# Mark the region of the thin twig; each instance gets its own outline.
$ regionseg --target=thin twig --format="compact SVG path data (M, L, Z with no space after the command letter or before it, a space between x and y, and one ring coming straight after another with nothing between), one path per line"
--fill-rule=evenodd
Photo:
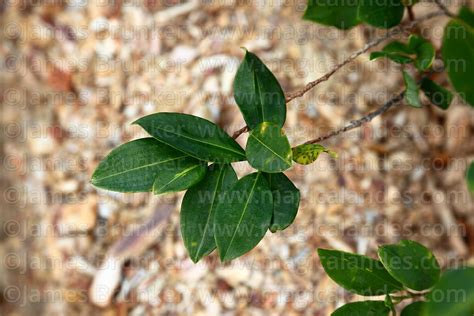
M289 94L286 98L287 103L298 97L302 96L317 85L327 80L336 72L364 53L388 39L412 29L420 23L438 16L451 14L448 11L443 10L439 11L433 12L422 17L403 26L396 27L387 32L382 36L368 43L362 48L356 51L343 61L332 67L330 71L316 80L309 82L306 86L299 90ZM232 137L235 139L249 130L248 126L245 126L235 132Z
M383 36L379 37L368 43L362 48L356 51L343 61L333 66L331 70L319 78L313 81L306 84L306 86L299 90L289 94L286 98L287 103L298 97L302 96L317 85L323 82L328 80L332 75L359 56L388 39L412 29L420 23L433 18L439 16L446 14L444 10L442 11L437 11L426 15L414 21L409 22L408 24L399 26L392 29L386 32Z
M449 10L445 4L441 2L443 1L441 0L434 0L434 1L437 5L443 12L446 15L452 18L456 16L455 15L449 11Z
M312 144L317 143L353 129L357 128L361 126L365 123L369 122L376 117L384 113L388 110L393 106L399 103L403 98L405 94L405 91L403 91L398 94L392 98L376 110L357 120L351 121L351 123L337 130L325 135L309 141L305 142L305 144Z

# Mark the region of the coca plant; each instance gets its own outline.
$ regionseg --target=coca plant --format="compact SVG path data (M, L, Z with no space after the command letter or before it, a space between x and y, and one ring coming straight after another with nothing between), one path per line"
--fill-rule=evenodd
M99 165L92 176L92 184L99 188L121 192L152 192L156 195L187 190L182 201L180 216L181 234L190 257L195 263L217 248L221 261L228 261L243 255L255 247L268 231L275 232L286 229L295 220L300 200L300 192L284 173L295 163L306 165L315 161L321 153L335 154L317 142L359 126L387 110L391 106L405 99L406 103L415 107L424 106L418 92L422 90L431 104L447 110L453 98L452 92L430 78L431 70L436 53L430 41L417 34L413 34L404 41L395 41L388 44L380 51L371 53L370 59L387 58L401 65L405 86L404 90L380 109L325 137L292 147L283 129L286 117L286 103L308 91L347 63L342 63L330 73L313 82L296 94L286 97L277 79L256 55L247 51L237 71L234 82L234 97L247 125L232 137L214 123L202 118L182 113L155 113L134 121L151 136L126 143L113 150ZM347 30L361 23L389 29L400 22L406 9L415 4L394 0L387 1L358 0L318 0L309 2L303 18ZM441 52L452 85L465 101L474 106L472 78L474 73L474 13L464 7L456 17L441 6L452 19L446 26ZM256 171L238 179L231 164L246 160ZM245 150L235 140L241 133L250 131Z
M319 258L324 269L331 279L346 290L357 295L374 297L378 295L382 298L354 302L343 305L333 312L332 316L364 316L368 315L381 316L396 315L396 308L399 304L403 305L400 316L443 316L448 315L465 316L472 315L474 308L474 267L465 267L449 270L442 274L439 264L432 252L424 246L414 241L402 239L399 243L380 246L377 253L379 259L374 259L366 256L334 250L318 249Z
M158 194L187 190L182 201L180 217L181 234L190 257L195 263L217 248L222 261L229 261L246 253L256 246L268 230L274 232L285 229L293 222L298 209L300 198L300 192L283 172L289 169L294 162L308 164L316 160L321 152L335 154L318 144L306 144L292 148L282 128L286 118L286 103L284 94L276 78L255 54L247 52L237 72L234 83L235 98L250 131L245 150L216 124L200 117L179 113L157 113L143 117L134 122L143 128L151 136L126 143L113 150L98 166L92 177L92 182L96 187L119 192L151 192ZM245 160L258 171L238 179L231 163Z

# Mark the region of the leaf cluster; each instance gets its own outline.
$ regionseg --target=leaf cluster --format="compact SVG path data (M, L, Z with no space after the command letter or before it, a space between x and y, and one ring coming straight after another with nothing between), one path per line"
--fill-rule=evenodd
M322 151L335 156L333 152L318 144L303 145L292 148L283 128L286 117L286 104L283 92L276 78L258 57L247 51L237 72L234 83L235 100L250 130L245 150L220 127L205 119L188 114L160 112L143 117L134 122L145 130L151 137L134 140L117 147L100 162L92 177L92 184L99 188L120 192L152 192L156 195L187 190L182 201L180 217L181 234L190 257L195 263L217 248L221 261L229 261L246 253L255 247L268 231L276 232L286 228L295 220L300 200L300 192L292 182L283 172L289 169L294 162L308 164L315 161ZM258 171L238 179L231 163L245 160Z
M414 241L402 239L399 243L380 246L378 250L378 260L366 256L334 250L318 249L319 258L325 271L332 280L348 291L363 296L385 296L385 300L370 300L351 303L342 306L331 314L335 316L360 315L375 315L380 316L392 314L396 315L395 306L406 300L413 301L401 310L401 316L429 316L448 315L467 316L472 314L474 307L474 268L468 267L448 271L441 275L440 266L432 252L424 246Z

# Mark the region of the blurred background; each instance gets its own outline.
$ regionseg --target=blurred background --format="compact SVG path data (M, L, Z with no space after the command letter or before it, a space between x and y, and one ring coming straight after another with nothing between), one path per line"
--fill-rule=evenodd
M198 115L216 122L231 134L245 124L233 98L232 83L245 47L259 56L275 74L287 94L326 73L332 66L386 31L363 26L345 32L301 20L307 1L167 0L49 0L0 0L0 62L1 146L0 277L0 315L327 315L346 302L360 299L337 286L323 271L315 251L320 246L375 256L378 245L406 239L417 240L433 250L443 268L474 262L474 203L464 180L465 169L474 156L474 111L457 96L447 112L429 105L417 110L403 103L360 128L322 143L339 154L337 160L323 154L310 166L295 165L287 174L301 190L302 199L297 219L286 231L268 234L255 249L233 262L221 265L215 253L194 265L188 257L179 232L179 206L183 194L160 196L149 194L122 194L96 189L88 182L96 165L111 149L127 141L147 135L137 126L130 125L136 118L159 111L172 111ZM366 53L307 94L289 103L285 129L293 146L328 133L375 109L404 87L398 65L383 60L370 62ZM438 17L422 23L419 31L439 48L446 17ZM439 9L432 2L422 2L413 8L416 17ZM455 12L462 4L473 5L469 0L449 1L449 8ZM235 164L239 176L251 170L248 164ZM440 73L438 80L448 86L447 79ZM246 134L237 139L244 146Z

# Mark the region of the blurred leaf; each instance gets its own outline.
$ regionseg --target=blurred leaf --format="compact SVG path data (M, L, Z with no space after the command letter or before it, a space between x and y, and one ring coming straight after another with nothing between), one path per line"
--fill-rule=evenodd
M218 206L215 214L214 227L215 238L221 261L228 261L243 255L255 247L264 236L270 225L273 211L273 198L268 183L261 173L252 173L242 178L226 192L222 201Z
M402 240L397 244L384 245L379 247L378 254L381 261L387 271L398 281L408 288L420 291L430 288L436 283L439 278L440 272L440 268L438 263L431 251L422 245L414 241L408 240Z
M418 70L422 71L426 70L430 68L435 58L435 50L433 46L430 42L423 38L417 35L413 34L409 36L408 44L408 48L416 53L415 65Z
M332 158L337 158L337 153L328 149L321 145L317 144L303 144L296 147L292 148L293 156L293 160L298 163L303 165L307 165L312 163L317 160L317 159L322 152L328 153Z
M424 309L426 305L426 302L420 301L416 301L406 306L401 312L400 316L423 316L424 314Z
M234 171L230 164L222 165L213 164L209 167L205 178L198 185L194 186L187 191L183 198L180 216L180 221L181 233L186 248L192 261L196 263L203 257L212 252L216 247L214 236L214 217L216 209L223 197L224 192L237 182L237 177Z
M472 162L471 162L469 166L466 174L466 178L469 191L474 194L474 161Z
M186 157L175 161L172 166L167 165L165 168L160 168L158 177L155 180L153 184L153 193L157 195L170 192L178 192L189 188L200 181L205 176L207 168L206 163L190 157Z
M474 86L471 81L474 75L474 29L471 24L466 23L461 20L453 19L447 25L444 32L442 47L442 54L446 70L453 86L462 98L468 102L472 106L474 106ZM473 21L468 13L463 13L463 20Z
M471 27L474 28L474 11L473 11L466 6L463 6L460 10L459 15L458 13L458 18Z
M441 86L440 86L428 78L424 78L421 83L421 89L424 93L430 100L430 102L444 110L448 108L453 98L452 93L448 90Z
M294 220L298 210L300 199L300 192L286 175L282 173L264 173L264 175L267 180L273 196L273 214L270 229L273 233L279 230L283 230L289 226Z
M286 102L284 94L276 78L260 59L253 53L246 51L244 59L240 65L234 81L234 95L236 102L240 109L248 126L253 129L259 124L263 122L271 122L282 128L286 118Z
M417 53L406 44L402 43L398 41L392 41L383 48L382 50L386 52L397 53L409 55Z
M362 301L360 302L355 302L346 304L339 308L330 315L334 316L388 316L391 310L385 305L384 301Z
M317 250L324 269L331 279L347 290L365 296L374 296L387 294L402 290L403 286L388 273L380 261L365 256L334 250L320 249ZM381 302L385 308L384 302Z
M276 124L268 122L263 122L250 132L246 148L246 154L250 165L258 170L271 173L281 172L291 167L292 163L292 151L288 140L282 129Z
M402 4L400 0L360 0L359 4L358 17L361 20L373 26L381 28L390 28L400 23L403 17L405 7Z
M421 108L422 106L421 102L419 98L419 89L417 84L415 80L408 72L404 71L403 72L403 76L406 88L405 97L406 102L410 105L417 108Z
M198 159L211 162L228 163L238 161L245 160L245 153L235 140L228 135L219 127L213 123L205 119L195 116L186 114L161 112L149 115L141 118L134 122L142 127L152 136L160 141L169 145Z
M340 29L349 29L360 23L357 17L358 7L358 0L351 1L343 0L308 0L308 5L303 17L304 19L326 25L336 27Z
M449 315L464 316L472 316L474 309L474 267L465 267L445 272L439 281L428 295L428 303L426 304L425 315L434 316L445 316Z

